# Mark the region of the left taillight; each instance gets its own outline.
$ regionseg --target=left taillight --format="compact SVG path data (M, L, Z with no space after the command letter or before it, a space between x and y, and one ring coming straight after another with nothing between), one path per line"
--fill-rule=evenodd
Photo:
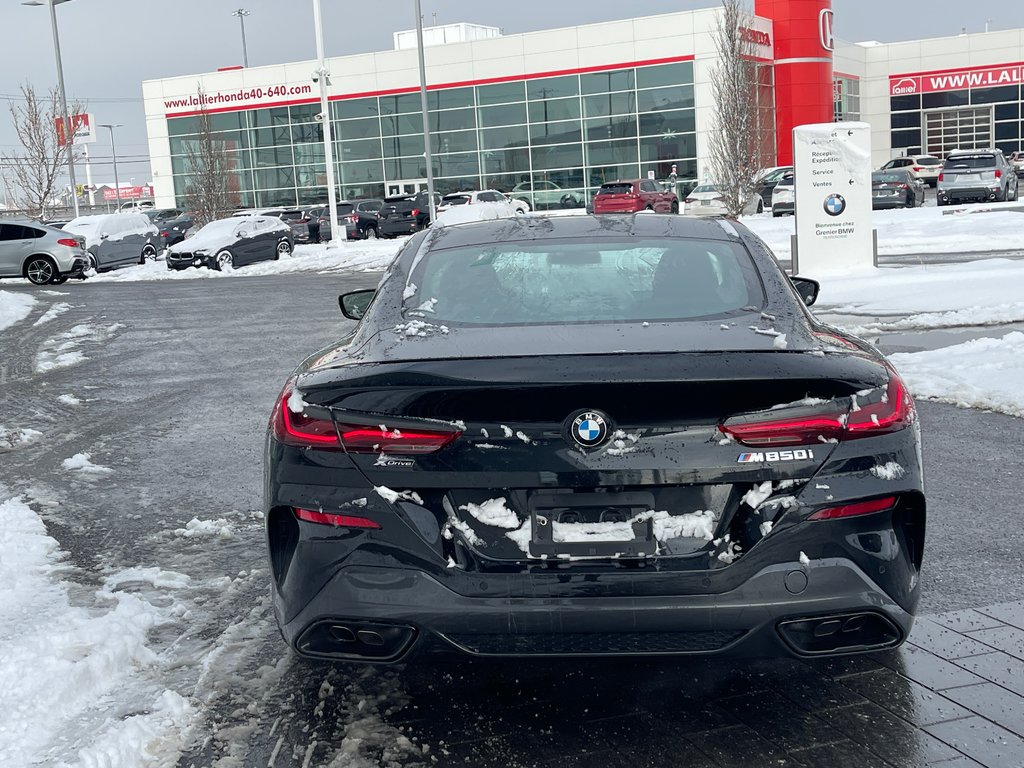
M289 405L294 390L290 383L281 394L272 417L274 437L280 442L294 446L332 450L344 450L350 453L382 453L388 455L421 455L436 452L457 439L462 433L457 429L431 429L368 423L354 423L355 416L343 413L338 420L311 416L305 408L298 412Z
M381 525L375 521L364 517L336 514L302 508L293 508L294 516L303 521L338 527L369 529L380 529Z
M791 416L773 416L771 412L729 419L719 426L720 431L741 444L754 447L786 446L848 440L874 436L904 429L914 422L914 407L912 398L896 372L890 368L890 376L885 391L877 401L860 404L856 396L852 397L848 407L838 407L841 401L835 401L836 407L816 412L795 414Z
M79 248L79 243L77 240L70 238L61 238L57 240L57 244L67 247L75 248Z

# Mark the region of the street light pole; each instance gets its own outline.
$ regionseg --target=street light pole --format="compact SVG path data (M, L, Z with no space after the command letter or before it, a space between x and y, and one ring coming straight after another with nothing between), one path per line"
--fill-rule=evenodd
M430 133L429 116L427 96L422 17L420 0L415 0L416 29L417 33L418 63L420 79L420 86L421 108L424 136L424 153L426 168L429 214L431 223L435 222L436 214Z
M121 206L120 189L117 168L117 160L114 136L114 128L118 127L122 127L122 124L101 124L98 126L106 128L110 131L111 149L112 153L113 169L115 179L116 206L116 210L120 211Z
M250 15L250 12L243 8L239 8L230 15L236 16L239 18L241 29L241 36L243 60L243 67L248 68L247 50L244 23L244 17Z
M318 64L318 68L314 75L314 80L320 85L321 121L323 136L328 192L328 209L331 226L331 235L330 246L336 246L339 236L339 228L333 158L331 119L326 88L329 83L329 73L325 60L320 0L313 0L314 23Z
M64 124L64 133L68 154L68 167L75 218L79 216L79 206L75 173L73 148L74 140L74 133L71 116L69 115L66 99L55 6L69 0L27 0L23 5L36 6L46 4L49 8L58 80L58 89L61 111L61 118Z

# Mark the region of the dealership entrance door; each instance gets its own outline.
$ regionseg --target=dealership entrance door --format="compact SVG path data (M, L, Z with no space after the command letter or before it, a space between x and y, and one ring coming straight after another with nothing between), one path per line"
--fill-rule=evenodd
M411 194L427 189L427 184L426 180L405 180L403 181L389 181L387 184L387 196L393 196Z
M925 113L925 152L943 159L953 149L983 149L993 146L993 122L991 106L986 106L928 112Z

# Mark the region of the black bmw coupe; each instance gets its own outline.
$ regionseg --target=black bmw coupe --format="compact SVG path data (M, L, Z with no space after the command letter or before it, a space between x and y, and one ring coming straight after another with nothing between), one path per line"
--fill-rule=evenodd
M831 655L889 649L905 641L918 601L925 523L920 437L913 401L895 371L873 346L817 321L806 308L818 295L815 281L787 277L763 242L737 222L646 214L626 217L527 217L436 227L408 239L376 290L342 295L342 310L359 324L336 345L309 357L288 380L272 414L265 454L265 512L276 616L285 639L302 657L397 662L420 650L441 648L482 656L701 654Z

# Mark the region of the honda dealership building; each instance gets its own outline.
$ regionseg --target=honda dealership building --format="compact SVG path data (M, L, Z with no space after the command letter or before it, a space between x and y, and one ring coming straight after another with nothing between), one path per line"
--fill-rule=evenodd
M708 135L716 112L709 79L717 61L713 35L718 9L700 10L512 35L484 26L463 24L427 29L425 51L433 170L439 192L492 187L531 199L537 207L583 204L605 180L676 174L680 180L705 181L708 177ZM1021 109L1024 30L997 31L894 43L842 42L843 19L832 15L830 0L755 0L755 16L743 33L759 63L759 99L766 116L775 123L775 165L792 162L791 129L796 125L844 119L870 122L874 165L903 154L943 155L954 148L999 147L1006 153L1022 149L1024 118ZM307 61L147 81L143 85L156 205L182 204L188 176L188 153L204 120L230 158L230 185L239 206L304 205L327 200L319 83L312 82L317 63ZM330 59L328 92L337 182L343 198L375 197L424 187L426 176L415 39L400 31L394 50Z

